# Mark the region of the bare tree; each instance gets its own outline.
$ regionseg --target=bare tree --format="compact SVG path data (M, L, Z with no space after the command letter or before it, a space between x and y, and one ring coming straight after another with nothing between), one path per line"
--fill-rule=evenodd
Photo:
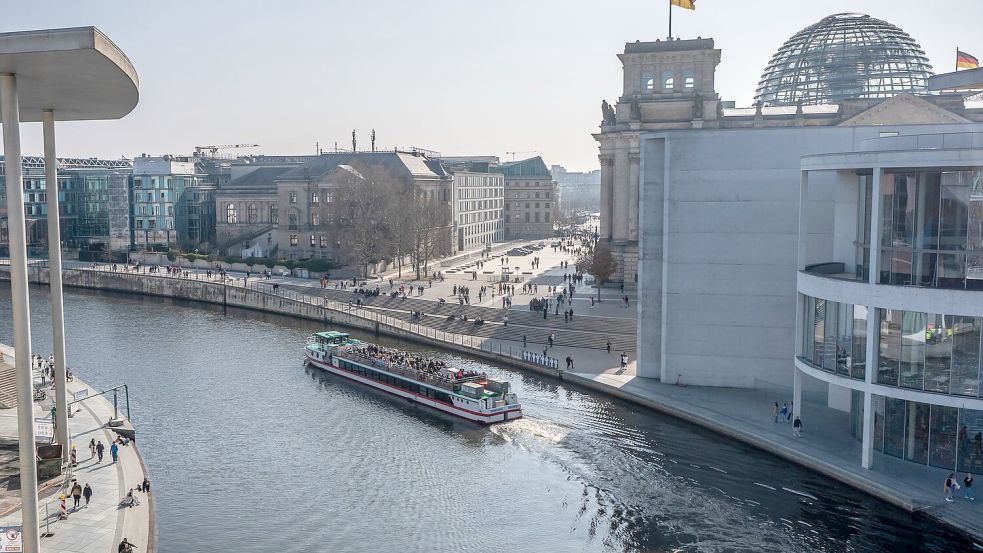
M447 231L447 206L443 205L437 198L431 197L424 193L413 193L413 199L406 211L411 216L408 224L411 242L409 252L418 279L427 274L429 262L444 253L446 239L444 235Z
M614 259L610 250L603 243L597 243L593 249L585 250L577 259L577 265L578 269L594 276L597 282L598 288L605 283L614 273L616 268Z

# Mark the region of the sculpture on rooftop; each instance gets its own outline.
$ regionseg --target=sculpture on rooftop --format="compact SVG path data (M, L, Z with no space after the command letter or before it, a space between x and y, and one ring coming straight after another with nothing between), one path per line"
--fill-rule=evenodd
M602 106L601 104L602 114L602 125L611 125L615 124L615 114L614 110L606 100L602 100Z

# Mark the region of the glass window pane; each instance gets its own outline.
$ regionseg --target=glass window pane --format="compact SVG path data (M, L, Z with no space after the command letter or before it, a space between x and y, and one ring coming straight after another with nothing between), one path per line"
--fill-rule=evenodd
M949 407L934 405L931 408L931 423L930 428L931 438L930 442L931 446L929 460L929 464L951 470L955 468L956 462L956 441L958 409L954 407Z
M872 402L874 409L874 433L873 440L875 450L884 452L884 438L885 416L885 397L875 395Z
M915 462L928 463L928 433L930 409L930 404L915 402L908 402L906 425L905 459Z
M853 351L852 345L853 329L853 304L838 304L837 315L836 362L836 373L849 376L852 363L851 359Z
M858 305L853 305L853 344L850 375L854 378L864 380L865 376L866 352L867 338L866 334L867 330L867 317L868 311L866 306Z
M941 172L923 172L918 175L918 183L916 213L916 247L925 250L933 250L938 249L939 239L939 216L941 185L940 181Z
M817 298L815 302L814 344L813 363L822 368L825 335L824 330L826 303L825 300Z
M959 417L958 446L958 462L960 471L970 471L978 474L983 472L983 410L960 409Z
M938 315L930 315L925 336L926 341L925 350L925 375L924 390L945 393L949 392L952 339L953 335L950 328L945 324L949 318Z
M926 314L917 312L905 311L902 316L902 338L900 386L908 388L923 389L926 337Z
M951 326L953 336L950 393L956 395L977 396L979 392L979 379L980 373L979 366L980 332L982 319L977 317L969 317L953 316Z
M968 179L961 178L964 172L946 172L941 175L942 186L941 190L940 207L939 250L962 251L966 249L969 195Z
M885 398L884 452L886 454L898 457L904 457L905 450L904 446L905 442L905 413L906 401L893 398Z
M917 189L917 174L897 174L894 181L895 185L893 199L893 224L891 236L892 240L891 247L899 247L912 248L915 244L916 210L918 198Z
M913 251L909 249L894 248L887 256L887 268L890 273L890 283L896 285L909 285L913 284Z
M880 338L877 383L887 385L898 386L899 366L901 354L901 311L879 309L880 323Z
M803 324L803 337L802 356L810 362L814 364L814 356L815 346L814 342L815 336L816 313L815 308L815 299L806 295L805 302L805 318Z
M822 368L831 372L835 370L837 361L836 332L837 315L839 303L832 301L825 301L826 309L824 320L824 340L823 361Z
M957 254L942 254L938 255L937 278L937 282L936 286L940 288L959 289L964 288L965 268L965 253L959 253Z

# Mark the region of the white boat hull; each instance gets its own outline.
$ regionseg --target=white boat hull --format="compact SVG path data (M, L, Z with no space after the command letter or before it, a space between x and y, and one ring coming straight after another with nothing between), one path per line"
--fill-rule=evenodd
M339 376L380 390L447 413L479 423L488 424L522 418L521 406L516 405L491 413L484 413L462 408L405 390L390 385L386 383L373 380L334 365L324 360L319 359L307 353L306 358L309 364L323 370Z

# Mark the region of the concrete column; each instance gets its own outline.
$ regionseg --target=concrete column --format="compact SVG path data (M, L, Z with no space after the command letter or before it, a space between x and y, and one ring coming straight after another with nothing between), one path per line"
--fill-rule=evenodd
M802 381L802 373L797 369L793 369L793 421L796 416L800 416L801 411Z
M808 171L800 171L800 192L798 222L797 270L801 271L804 270L807 262L807 242L808 230L807 209L809 196L808 191Z
M862 450L862 468L869 469L873 466L873 445L874 422L873 395L869 390L864 392Z
M616 151L614 159L614 184L613 188L614 194L612 226L613 239L614 243L623 243L628 240L629 181L628 154L627 144L621 143Z
M639 236L640 181L640 153L636 151L630 151L628 158L629 162L628 181L628 201L627 224L628 224L627 235L628 240L637 241ZM628 279L627 273L625 278Z
M68 414L66 382L67 359L65 350L61 247L60 246L60 218L54 124L54 112L46 109L43 113L43 134L48 215L47 219L49 260L49 268L53 337L53 352L55 369L56 423L55 435L57 442L63 445L63 462L69 462L71 444L68 426Z
M600 214L599 225L599 240L606 241L610 241L612 237L612 219L614 212L613 206L614 202L614 159L609 155L600 155L601 165Z
M19 127L19 109L16 78L11 74L1 74L0 79L0 118L2 125L5 163L10 259L11 287L17 393L17 413L23 536L23 544L25 553L40 553L40 539L38 522L38 490L33 412L33 388L31 364L31 342L25 225L25 212L22 176L22 160Z

